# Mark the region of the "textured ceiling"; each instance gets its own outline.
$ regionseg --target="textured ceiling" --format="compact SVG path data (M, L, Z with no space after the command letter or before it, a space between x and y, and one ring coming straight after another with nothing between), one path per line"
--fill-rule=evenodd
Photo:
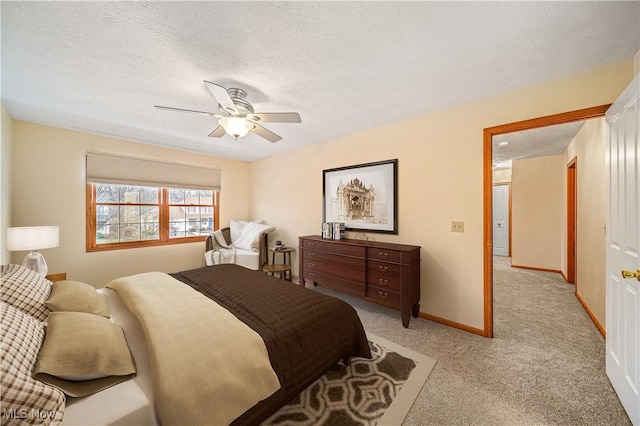
M584 121L575 122L533 129L494 136L492 142L492 149L494 170L511 169L511 162L518 159L556 155L562 154L585 123Z
M640 2L21 2L1 1L2 102L13 118L244 160L252 160L515 89L631 57L640 47ZM225 86L245 89L257 112L299 111L303 124L270 123L264 126L284 137L274 145L253 134L235 141L229 135L217 140L206 136L218 125L212 117L155 110L155 104L216 112L218 105L202 83L205 79Z

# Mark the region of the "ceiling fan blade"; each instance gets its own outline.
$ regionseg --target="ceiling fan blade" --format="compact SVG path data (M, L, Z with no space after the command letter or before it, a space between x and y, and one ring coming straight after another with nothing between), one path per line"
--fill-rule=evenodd
M278 141L282 139L280 136L263 127L256 123L252 123L255 125L251 131L256 134L264 138L273 143Z
M208 136L210 137L219 138L223 137L226 133L224 128L221 126L219 126L211 132Z
M204 84L222 107L226 111L230 113L239 114L234 103L229 95L226 88L211 82L204 80Z
M178 108L170 107L155 105L154 107L158 109L170 111L185 112L192 113L196 113L203 114L219 118L222 118L226 116L216 113L203 111L193 110Z
M263 122L269 122L292 123L302 123L300 115L296 112L284 112L280 113L258 113L248 114L247 117L252 120L254 120L254 117L258 119L254 121Z

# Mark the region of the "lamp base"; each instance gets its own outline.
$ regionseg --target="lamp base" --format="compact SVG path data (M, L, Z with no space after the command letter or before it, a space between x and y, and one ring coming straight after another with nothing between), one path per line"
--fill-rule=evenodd
M33 250L28 254L26 255L22 263L22 266L35 271L42 275L42 276L46 276L48 271L48 267L44 258L43 255L35 250Z

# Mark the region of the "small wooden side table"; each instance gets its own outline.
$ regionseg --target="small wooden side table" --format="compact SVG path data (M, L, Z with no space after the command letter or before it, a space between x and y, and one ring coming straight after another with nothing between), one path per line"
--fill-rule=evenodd
M272 254L272 260L270 265L266 265L263 267L263 271L269 273L270 273L273 277L275 273L279 274L281 279L285 279L292 282L291 259L291 253L295 251L295 248L288 247L282 248L270 247L269 249ZM283 263L276 263L276 254L283 254Z
M46 279L53 282L65 280L67 279L66 276L66 272L61 272L63 273L57 273L49 274L45 276Z

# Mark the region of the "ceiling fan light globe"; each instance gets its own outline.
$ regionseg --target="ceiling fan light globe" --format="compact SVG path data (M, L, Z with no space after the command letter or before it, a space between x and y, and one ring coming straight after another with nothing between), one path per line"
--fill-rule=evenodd
M226 133L232 136L236 139L244 136L253 129L254 125L248 121L242 118L234 117L224 117L219 120L219 124L225 129Z

